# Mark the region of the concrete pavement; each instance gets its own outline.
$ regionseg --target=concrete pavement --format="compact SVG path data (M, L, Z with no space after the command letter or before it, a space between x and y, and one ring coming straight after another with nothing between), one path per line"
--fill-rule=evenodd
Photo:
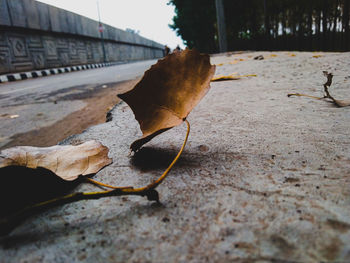
M350 98L349 85L349 70L350 53L322 53L319 58L308 52L257 52L231 56L214 56L211 62L218 65L217 74L257 74L257 77L249 77L234 81L215 82L207 95L190 114L188 119L192 126L188 144L183 155L166 180L158 188L162 205L156 205L140 197L108 198L99 200L83 201L55 208L29 219L10 234L0 240L0 257L7 262L146 262L348 262L350 253L350 107L338 108L327 102L305 98L288 98L287 93L296 92L317 95L322 94L322 85L325 81L321 70L331 71L335 74L332 92L338 98ZM98 140L109 148L113 163L95 175L94 179L114 185L129 186L142 186L159 176L179 150L185 135L185 127L181 126L167 131L150 142L135 156L129 157L129 145L142 134L130 109L124 102L116 106L112 112L112 121L92 127L81 134L67 139L63 144L83 142L92 139ZM91 191L97 189L89 184L82 184L74 191ZM252 58L262 53L264 60L257 61Z

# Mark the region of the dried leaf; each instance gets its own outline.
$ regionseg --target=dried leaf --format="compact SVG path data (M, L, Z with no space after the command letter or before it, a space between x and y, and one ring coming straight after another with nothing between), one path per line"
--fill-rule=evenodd
M259 55L255 57L254 56L254 60L264 60L264 56L263 55Z
M236 75L232 74L230 75L217 75L213 77L211 81L213 82L218 81L233 80L237 80L241 78Z
M6 113L1 115L0 114L0 118L8 118L12 119L17 118L20 116L17 114L11 115Z
M96 141L89 141L76 146L69 145L44 147L19 146L6 149L0 152L0 169L9 166L24 166L30 168L36 168L40 167L45 168L53 172L62 179L70 181L75 179L80 175L84 175L96 173L102 168L113 161L108 156L108 148Z
M209 55L205 54L200 54L197 50L186 50L170 54L146 71L140 82L131 90L118 96L128 104L133 111L143 133L141 138L132 143L130 148L136 152L141 146L149 141L157 135L169 129L182 123L189 113L199 102L208 91L210 87L210 81L215 71L215 65L210 65Z
M258 75L254 74L238 75L234 73L233 74L227 75L218 75L213 77L211 81L213 82L218 81L234 80L238 80L245 77L255 77Z
M231 62L228 63L231 65L237 64L239 61L240 60L235 60Z

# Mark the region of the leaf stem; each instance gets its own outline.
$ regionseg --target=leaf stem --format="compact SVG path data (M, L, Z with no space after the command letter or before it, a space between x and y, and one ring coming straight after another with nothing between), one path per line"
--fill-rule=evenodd
M135 193L145 191L149 189L153 189L155 188L165 179L172 168L178 160L182 153L186 145L190 131L190 126L189 122L185 119L185 123L187 124L187 130L186 134L185 139L181 148L177 155L172 162L160 177L156 180L150 184L144 187L133 189L123 189L123 191L128 192L133 192Z
M100 182L90 178L86 177L85 179L89 182L93 184L109 188L114 189L131 189L134 187L130 186L122 187L114 186Z
M185 122L187 125L187 131L185 139L182 146L177 155L172 162L160 177L149 185L140 188L126 187L118 187L102 183L98 181L94 180L90 178L86 178L88 181L94 184L114 189L118 189L125 190L125 192L132 193L142 192L147 190L148 189L153 189L157 187L166 177L181 155L184 149L187 142L190 131L190 125L189 123L186 119Z

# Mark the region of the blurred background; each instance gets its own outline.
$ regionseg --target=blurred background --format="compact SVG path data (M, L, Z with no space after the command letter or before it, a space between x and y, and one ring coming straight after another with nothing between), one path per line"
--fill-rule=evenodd
M173 49L178 45L182 48L185 48L182 39L169 27L175 14L175 6L171 4L167 4L168 0L152 0L148 1L142 0L85 0L38 0L38 1L82 15L97 21L100 19L102 23L131 32L136 33L148 39L161 43L166 44ZM99 18L98 11L101 13Z
M95 4L99 5L101 22L112 26L135 33L168 46L173 49L177 46L183 49L187 46L191 48L195 47L203 52L215 53L221 51L248 50L269 50L342 51L350 50L349 15L350 11L349 0L247 0L154 0L150 1L136 0L122 1L100 0L74 0L39 0L39 1L83 15L95 20L99 19ZM220 50L219 22L223 23L224 37L224 50ZM221 5L222 13L217 12Z
M227 50L231 51L236 50L303 50L311 51L315 50L330 51L350 51L349 12L350 14L349 0L247 0L243 1L237 0L170 0L170 4L175 6L175 16L171 25L170 25L183 40L185 45L191 48L195 47L204 52L215 53L219 51L218 25L221 18L225 28ZM217 17L216 8L219 3L224 8L223 17Z

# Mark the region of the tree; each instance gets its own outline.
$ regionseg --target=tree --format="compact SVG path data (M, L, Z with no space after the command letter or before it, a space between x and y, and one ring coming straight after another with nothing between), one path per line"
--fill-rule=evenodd
M258 50L275 49L284 50L288 49L297 50L350 50L350 32L349 28L350 0L266 0L224 0L224 4L228 45L228 50L236 50L253 49ZM169 3L175 6L176 15L171 26L190 48L195 47L204 52L218 52L218 46L217 29L215 13L215 0L170 0Z
M176 34L182 37L184 44L190 48L196 48L202 52L206 52L210 53L216 51L218 46L217 44L216 21L215 2L211 0L172 0L168 2L175 6L175 12L176 14L173 19L173 24L169 26L175 30Z

